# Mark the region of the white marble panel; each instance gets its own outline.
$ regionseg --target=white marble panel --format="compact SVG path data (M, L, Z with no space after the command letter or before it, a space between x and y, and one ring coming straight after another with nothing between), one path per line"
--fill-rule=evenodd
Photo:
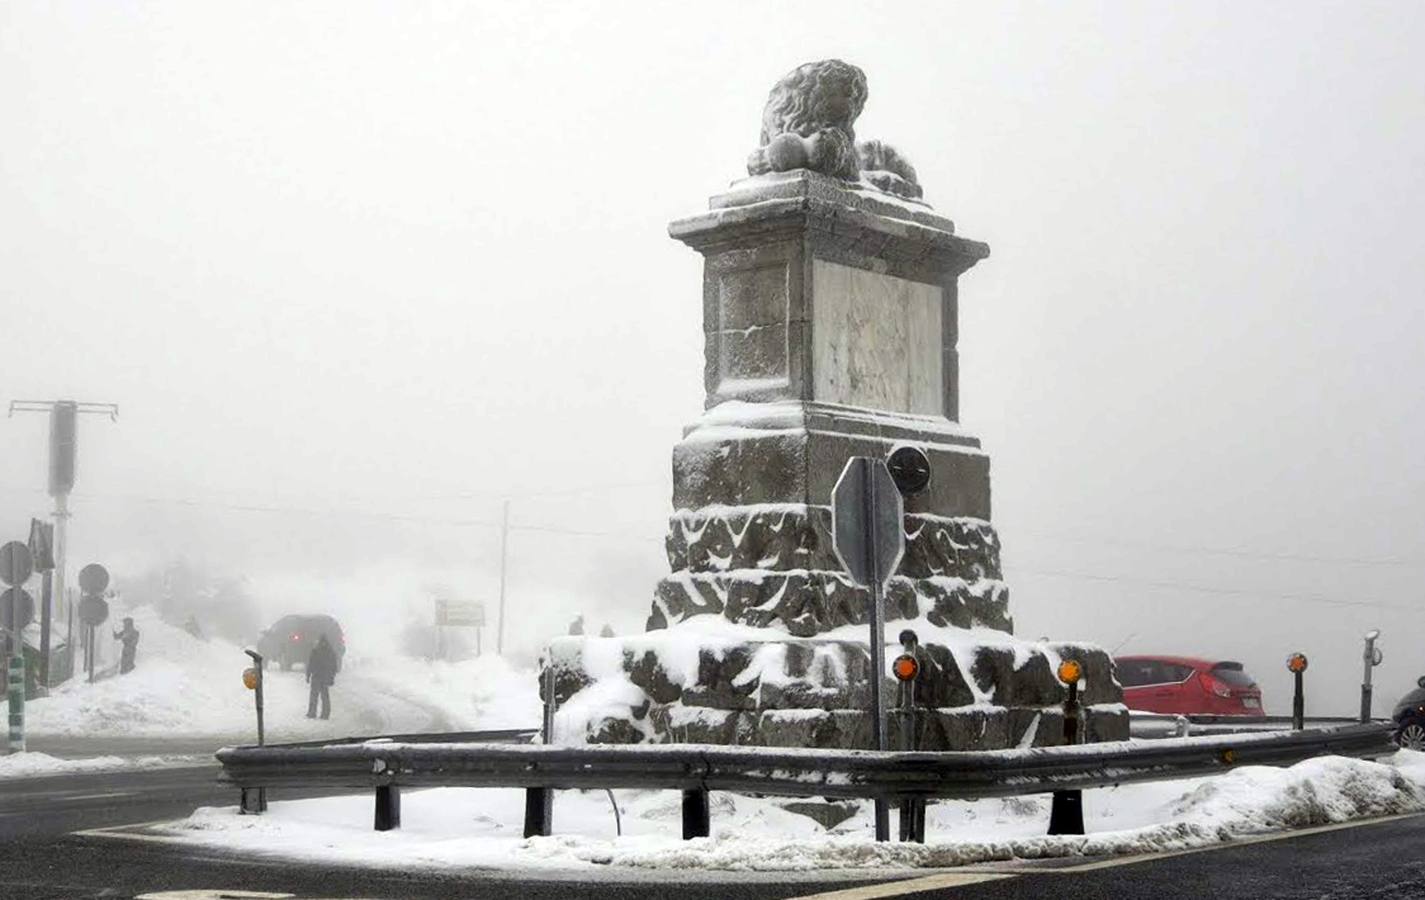
M932 415L944 415L942 332L943 301L940 287L816 259L813 265L813 394L816 400L904 413Z

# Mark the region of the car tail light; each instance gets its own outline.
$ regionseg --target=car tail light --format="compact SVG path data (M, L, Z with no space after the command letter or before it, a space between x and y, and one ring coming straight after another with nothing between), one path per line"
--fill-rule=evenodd
M1205 684L1211 693L1222 698L1229 698L1233 695L1229 686L1208 675L1204 675L1203 678Z
M290 636L293 641L300 641L301 637L299 633L295 633Z

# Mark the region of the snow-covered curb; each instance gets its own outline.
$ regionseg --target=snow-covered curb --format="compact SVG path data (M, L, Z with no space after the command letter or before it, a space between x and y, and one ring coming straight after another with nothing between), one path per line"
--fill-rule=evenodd
M134 757L106 756L72 759L54 757L40 752L22 752L0 756L0 779L7 779L95 773L125 770L139 770L207 764L213 759L210 755L194 756L177 756L151 755Z
M523 791L443 788L405 794L402 830L378 834L371 830L372 800L370 794L275 803L264 817L242 817L232 808L206 808L158 830L176 839L249 853L374 866L435 868L485 866L561 869L616 866L644 869L709 869L755 871L800 871L826 869L945 867L1001 860L1186 850L1262 833L1425 810L1425 754L1402 751L1383 763L1324 756L1286 769L1246 767L1212 778L1130 785L1084 792L1088 835L1047 837L1048 797L938 803L928 811L928 844L876 843L872 839L868 808L828 832L810 819L781 809L776 800L713 794L713 837L689 841L678 839L679 797L671 792L619 792L625 835L616 838L608 800L603 792L561 792L554 808L554 837L527 839L521 837Z

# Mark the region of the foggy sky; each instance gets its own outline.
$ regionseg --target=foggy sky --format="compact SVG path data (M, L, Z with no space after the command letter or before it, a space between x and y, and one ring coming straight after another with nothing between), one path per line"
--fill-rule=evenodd
M359 588L364 570L443 571L487 599L494 590L502 496L513 496L510 583L526 648L585 608L625 629L639 627L661 571L670 446L702 408L700 257L665 236L667 220L694 212L742 171L770 84L801 61L837 55L866 70L871 92L857 134L895 142L916 164L929 201L994 254L961 279L962 419L991 453L995 508L1019 634L1091 639L1127 651L1192 653L1243 660L1281 711L1290 650L1312 655L1310 712L1349 711L1359 674L1359 632L1384 628L1383 693L1393 697L1425 670L1419 644L1425 583L1425 381L1422 247L1425 13L1417 3L718 4L116 3L11 2L0 7L0 401L64 397L120 403L120 422L82 421L72 560L106 559L119 572L181 555L328 593L330 604L381 602ZM32 414L5 421L0 442L0 505L9 534L43 512L45 422Z

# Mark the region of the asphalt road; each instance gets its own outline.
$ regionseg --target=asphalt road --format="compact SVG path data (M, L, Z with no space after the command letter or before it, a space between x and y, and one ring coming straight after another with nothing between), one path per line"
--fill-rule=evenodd
M592 877L483 870L437 873L370 870L245 857L163 843L74 832L180 817L203 805L232 805L233 790L217 783L215 765L191 768L0 781L0 898L133 898L164 891L253 891L304 898L518 898L522 900L569 900L580 897L697 900L830 896L840 900L870 900L874 897L946 897L973 900L1054 897L1114 900L1186 898L1370 898L1425 898L1425 815L1236 844L1193 853L1125 859L1060 861L979 867L951 872L834 876L816 872L798 876L727 873L643 873L612 869Z

